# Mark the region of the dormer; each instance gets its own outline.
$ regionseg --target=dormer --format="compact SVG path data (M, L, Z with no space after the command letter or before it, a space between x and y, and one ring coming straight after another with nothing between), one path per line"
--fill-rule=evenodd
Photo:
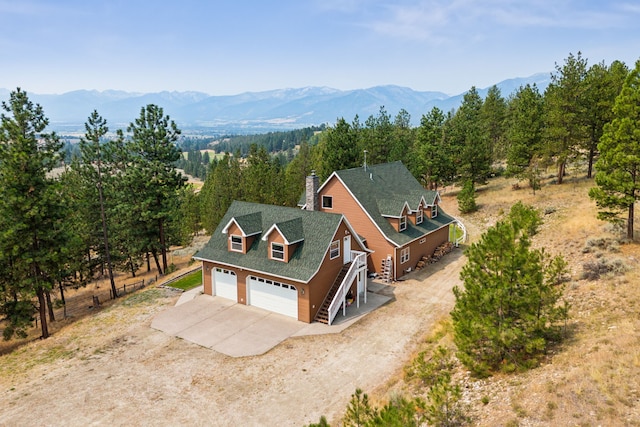
M234 217L228 222L222 230L222 233L228 235L228 251L246 254L248 250L252 245L255 239L262 231L262 217L260 212L252 213Z
M423 223L424 221L424 199L421 199L416 209L411 211L410 216L409 214L410 219L414 225L419 225Z
M394 229L399 232L404 232L407 228L410 220L410 213L411 211L408 204L404 201L401 211L393 215L383 215Z
M440 201L440 197L437 191L430 192L431 197L426 201L425 206L425 211L426 217L430 219L438 217L438 205Z
M276 261L289 262L296 249L304 240L302 222L302 218L295 218L290 220L279 222L272 225L264 234L262 240L267 242L268 258Z

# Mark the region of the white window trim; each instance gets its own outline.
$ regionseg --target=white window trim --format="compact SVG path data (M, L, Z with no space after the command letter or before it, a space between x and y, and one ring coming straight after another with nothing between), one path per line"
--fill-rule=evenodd
M416 224L420 224L423 222L424 216L422 209L418 209L416 212Z
M332 260L337 258L340 257L340 242L341 241L337 240L331 243L330 248L330 259Z
M437 217L438 213L438 205L433 205L431 208L431 218L433 218Z
M321 202L322 206L320 206L324 209L333 209L333 197L329 195L323 195L322 198ZM325 206L325 200L328 200L330 205L331 206Z
M407 217L404 215L400 217L399 222L399 231L404 231L407 227Z
M401 250L400 263L403 264L409 261L410 259L410 247L406 247Z
M282 261L286 260L285 259L285 248L284 244L275 242L271 242L271 258L275 260ZM281 251L277 250L275 250L274 245L279 245L282 249ZM281 258L274 255L276 253L281 254Z
M231 251L238 252L243 252L243 248L244 244L242 236L236 235L231 235L230 238L231 246L230 244ZM234 238L236 238L240 239L239 243L234 243ZM233 245L237 245L240 244L239 249Z

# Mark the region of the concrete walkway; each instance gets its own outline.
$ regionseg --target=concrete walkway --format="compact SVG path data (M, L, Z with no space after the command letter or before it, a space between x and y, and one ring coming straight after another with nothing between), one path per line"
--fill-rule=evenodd
M289 317L258 308L236 303L225 298L203 295L201 286L182 294L175 306L159 314L153 320L150 327L233 357L239 357L259 355L268 351L291 336L299 336L338 333L347 328L364 316L391 300L391 287L370 281L366 304L361 300L359 309L354 305L347 308L345 317L339 312L331 326L317 322L308 324Z

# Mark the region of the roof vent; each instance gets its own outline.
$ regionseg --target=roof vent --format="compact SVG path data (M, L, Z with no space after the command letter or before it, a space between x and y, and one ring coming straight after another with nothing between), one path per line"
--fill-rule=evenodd
M372 173L370 173L370 180L373 181Z

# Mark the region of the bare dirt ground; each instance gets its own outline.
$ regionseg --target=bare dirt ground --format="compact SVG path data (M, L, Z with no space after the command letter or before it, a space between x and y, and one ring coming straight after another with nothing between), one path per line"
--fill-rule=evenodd
M454 303L451 289L458 281L458 274L464 258L459 249L438 263L416 273L408 280L395 283L390 289L395 299L339 334L291 338L262 356L243 358L231 358L149 328L153 316L176 301L176 293L160 288L147 289L58 331L49 339L30 343L0 358L0 424L5 425L243 425L285 425L298 426L317 421L322 414L337 422L356 387L370 390L388 381L401 370L424 334L435 321L448 313Z
M465 261L459 249L439 263L409 275L409 280L392 284L394 300L339 334L291 338L262 356L234 359L150 329L153 316L176 302L177 294L162 288L148 288L56 331L50 339L30 343L0 357L0 425L304 425L326 415L332 425L337 425L356 386L366 390L375 403L381 403L394 394L416 392L404 379L403 368L418 351L440 343L451 344L450 334L435 342L430 336L445 323L454 300L451 290L459 281L459 271ZM562 254L568 261L571 274L564 296L571 305L566 342L551 351L542 366L522 374L500 374L484 380L473 379L461 368L456 377L463 385L463 398L476 426L613 426L640 425L640 246L636 243L618 245L618 235L595 217L595 205L586 195L593 182L573 175L562 186L546 185L534 195L529 189L511 190L512 181L497 178L479 190L479 212L462 217L474 241L519 199L543 210L545 223L533 243L553 255ZM621 262L625 268L593 280L581 279L584 263L598 260ZM444 211L457 215L454 189L443 190ZM598 244L599 239L608 239L605 245Z

